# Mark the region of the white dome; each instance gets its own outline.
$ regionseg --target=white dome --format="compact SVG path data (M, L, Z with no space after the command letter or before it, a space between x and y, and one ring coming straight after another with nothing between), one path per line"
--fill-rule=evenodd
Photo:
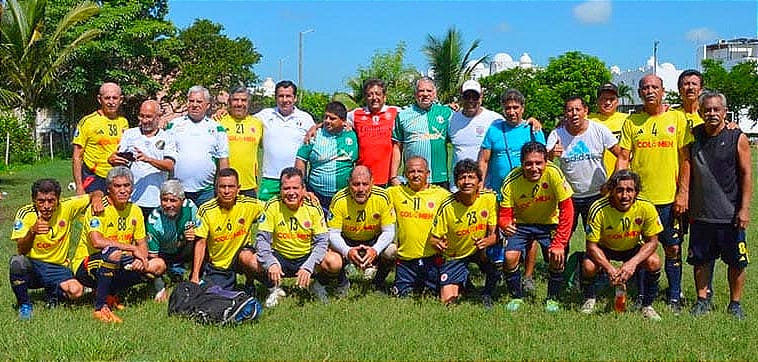
M614 65L610 67L610 71L613 75L617 75L621 74L621 70L619 66Z
M522 64L532 64L532 60L528 53L523 53L523 55L519 58L519 62Z
M506 64L512 62L513 60L511 56L509 54L505 53L496 53L493 59L494 64L495 63Z
M664 63L660 64L660 68L662 69L671 70L676 70L675 64L674 66L672 63Z

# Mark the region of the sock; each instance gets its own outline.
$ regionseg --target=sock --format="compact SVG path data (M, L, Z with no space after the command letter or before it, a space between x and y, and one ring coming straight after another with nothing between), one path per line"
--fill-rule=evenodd
M31 304L31 302L28 291L28 286L31 282L31 274L19 275L15 275L11 274L10 279L11 287L19 305L24 304Z
M645 292L643 300L643 306L651 306L658 294L659 285L658 283L660 276L660 270L657 271L645 273L645 281L644 279L645 287Z
M483 289L482 294L492 296L494 293L496 287L501 278L501 276L497 269L493 264L488 261L479 263L480 270L485 273L485 284Z
M665 258L665 270L666 276L668 280L669 286L667 298L670 303L679 302L681 291L681 283L682 271L681 258L673 259Z
M547 299L558 300L561 289L563 282L563 277L562 272L558 271L554 271L550 270L548 273L549 275L548 286Z
M506 271L505 274L505 280L508 287L510 293L513 298L523 298L523 291L521 283L521 272L518 266L515 269Z
M645 291L645 281L647 277L648 272L644 269L638 269L636 273L635 274L635 282L637 289L637 298L641 300L642 299L644 299Z
M115 273L115 269L104 265L99 267L96 272L96 283L95 310L99 310L106 305L107 296L111 293L111 286Z
M391 270L392 264L386 261L380 257L378 263L377 268L377 272L374 278L373 283L376 285L384 285L385 281L389 274Z
M345 285L348 281L347 274L345 270L345 268L342 268L339 273L337 277L338 283L338 285Z

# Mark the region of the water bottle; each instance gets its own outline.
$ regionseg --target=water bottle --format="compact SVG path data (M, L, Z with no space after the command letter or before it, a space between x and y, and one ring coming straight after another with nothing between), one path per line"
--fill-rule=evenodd
M626 311L626 285L621 285L616 287L615 292L615 298L614 309L616 313L621 313Z

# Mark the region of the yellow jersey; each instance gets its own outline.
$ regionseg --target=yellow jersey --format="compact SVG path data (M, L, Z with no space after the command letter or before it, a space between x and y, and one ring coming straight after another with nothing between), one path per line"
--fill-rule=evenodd
M105 178L108 172L112 167L107 161L109 156L117 150L121 136L124 130L128 129L128 122L125 118L120 116L115 119L111 119L101 114L99 110L82 118L77 124L72 143L83 148L83 166L88 168L94 172L99 177Z
M221 126L225 128L228 139L229 151L229 165L237 171L239 175L239 180L242 190L255 189L258 185L257 181L258 167L258 151L263 132L262 122L259 118L249 115L240 121L228 114L219 121Z
M472 205L468 206L456 200L455 194L449 196L441 204L433 222L431 233L435 238L446 239L448 248L441 253L448 259L461 259L474 254L477 250L475 242L487 236L489 227L494 227L497 223L497 207L496 194L491 191L480 191L479 195Z
M31 259L58 265L67 265L67 256L70 243L70 233L72 222L89 204L89 195L82 195L60 200L49 222L50 231L46 234L40 235L35 235L32 246L28 256ZM24 237L39 219L35 207L32 203L19 209L15 218L11 239L15 241Z
M295 212L291 210L281 201L280 196L276 196L267 202L259 221L259 231L272 233L272 249L287 259L295 259L307 256L311 253L315 235L328 233L322 208L306 198Z
M219 207L217 197L203 204L198 210L199 225L195 229L195 238L205 238L207 251L210 264L219 269L229 269L240 248L250 243L251 236L255 234L254 228L263 209L263 205L259 200L242 195L238 195L235 204L229 210Z
M136 241L142 239L146 238L145 224L141 210L138 206L132 203L127 203L123 210L119 210L109 203L107 197L103 197L104 212L100 215L94 215L91 207L87 208L84 218L84 224L71 267L75 274L84 258L101 250L94 247L89 236L90 232L99 232L106 239L116 242L129 245L136 245Z
M434 218L441 203L451 194L448 190L432 184L428 188L415 192L406 185L398 185L387 188L387 193L393 206L397 220L397 231L398 257L402 260L409 260L428 257L436 254L434 247L428 242L428 238Z
M328 223L328 228L341 230L343 236L351 241L364 242L373 240L381 234L381 227L395 224L395 213L386 190L376 186L372 187L370 196L364 204L359 204L350 196L349 186L337 192L333 198L329 207L330 213Z
M682 113L687 121L687 126L690 133L692 129L697 126L704 123L703 119L700 116L698 112L690 113L686 112L681 106L672 109L673 111L677 111Z
M614 114L607 116L600 114L590 114L587 118L608 128L618 141L620 141L622 128L624 121L628 118L629 114L620 112L615 112ZM603 162L609 179L615 169L615 166L617 158L613 153L606 149L603 155Z
M554 225L558 224L559 211L558 204L572 196L573 192L560 169L554 163L548 162L540 179L535 182L527 181L522 167L518 167L509 173L504 182L501 191L502 199L499 206L513 209L513 216L517 224L533 224Z
M626 120L622 129L622 137L620 143L620 147L631 151L630 169L641 176L642 188L641 196L656 205L668 204L673 202L676 194L679 165L678 155L679 149L691 143L693 139L683 112L677 111L670 111L651 117L647 113L633 114Z
M629 210L625 212L621 212L611 205L609 197L604 197L592 204L589 213L588 232L586 236L586 241L596 243L605 248L616 251L625 251L630 250L644 243L643 237L649 237L664 231L655 206L647 200L637 198Z

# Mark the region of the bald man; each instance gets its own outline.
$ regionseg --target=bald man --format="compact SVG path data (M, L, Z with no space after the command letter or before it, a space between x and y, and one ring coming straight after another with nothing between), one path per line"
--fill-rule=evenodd
M172 173L177 155L175 142L171 134L158 127L160 115L160 106L155 100L147 100L141 104L138 116L139 123L138 127L127 129L123 134L116 153L112 153L108 159L109 163L114 166L121 165L130 167L134 177L134 190L129 200L141 208L144 218L147 219L151 212L160 205L160 185L168 179L168 174Z
M75 130L73 139L72 172L77 195L88 193L99 190L105 193L106 189L105 177L112 166L109 162L109 156L116 150L123 132L128 128L128 121L123 117L119 115L119 110L123 100L121 89L117 83L108 82L101 85L97 98L100 109L82 118L78 123Z

